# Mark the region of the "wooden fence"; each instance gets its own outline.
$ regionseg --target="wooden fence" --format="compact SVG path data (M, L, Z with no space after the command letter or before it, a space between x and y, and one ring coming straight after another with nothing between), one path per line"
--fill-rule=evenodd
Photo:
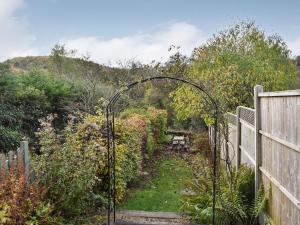
M241 106L237 108L236 115L232 114L227 114L228 121L227 134L223 139L221 146L221 157L227 157L231 160L233 165L238 166L245 163L251 166L255 169L255 187L257 192L262 181L269 199L268 214L274 224L279 225L300 225L300 90L277 92L263 92L262 86L256 86L254 90L254 103L255 109L246 108Z
M227 129L226 133L227 137L222 140L222 151L221 151L223 159L227 158L230 159L232 165L238 166L242 163L254 167L255 165L255 159L254 142L255 132L254 121L255 113L254 109L249 108L241 106L240 105L237 109L236 115L231 113L227 113L226 117L228 122L227 125Z
M20 146L17 150L18 151L11 151L6 154L2 153L0 153L0 180L4 180L6 176L9 176L9 172L13 169L15 170L15 169L24 174L27 180L29 179L30 168L29 163L30 158L29 157L28 141L21 141Z

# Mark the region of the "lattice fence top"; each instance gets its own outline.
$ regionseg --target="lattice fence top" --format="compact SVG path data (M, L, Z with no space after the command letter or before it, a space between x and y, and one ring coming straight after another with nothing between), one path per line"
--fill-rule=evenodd
M255 123L255 113L254 109L249 108L245 107L240 107L240 119L241 119L247 122L252 125L256 124Z
M236 125L236 115L235 115L231 113L226 113L226 118L228 123L230 123L234 125Z

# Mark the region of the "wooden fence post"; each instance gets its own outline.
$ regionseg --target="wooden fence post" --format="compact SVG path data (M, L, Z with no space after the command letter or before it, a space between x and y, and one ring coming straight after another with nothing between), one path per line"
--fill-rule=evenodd
M255 150L255 197L257 197L261 182L261 174L260 167L262 164L262 150L261 145L262 147L260 131L261 129L261 107L259 93L263 93L263 87L260 85L256 85L254 88L254 99L255 119L255 144L254 142ZM264 223L264 215L260 215L259 218L259 224L263 225Z
M24 152L22 146L21 148L21 144L20 146L17 150L16 155L17 156L16 161L16 169L18 173L19 174L23 174L24 172L25 165L24 164Z
M30 169L30 161L29 163L30 159L29 152L28 141L21 141L20 146L20 150L21 148L23 155L22 153L23 158L24 172L27 182L29 181Z
M261 177L261 173L260 168L262 161L261 141L261 136L259 132L261 128L261 108L259 94L263 92L263 87L259 85L258 85L254 87L254 99L255 119L255 195L257 198L259 187L260 187Z
M241 163L241 151L240 147L241 143L241 131L240 114L240 106L238 106L236 110L236 165L237 169L240 167Z
M7 166L8 173L12 170L16 169L14 168L16 163L14 153L13 151L9 151L8 153Z
M225 128L224 126L225 130L224 135L225 140L225 144L222 145L225 147L225 157L226 167L228 166L227 163L228 165L230 161L229 148L229 129L228 114L226 114L227 116L227 122L224 124ZM221 149L222 151L222 147L221 145Z
M0 153L0 180L4 179L6 175L6 158L4 153Z

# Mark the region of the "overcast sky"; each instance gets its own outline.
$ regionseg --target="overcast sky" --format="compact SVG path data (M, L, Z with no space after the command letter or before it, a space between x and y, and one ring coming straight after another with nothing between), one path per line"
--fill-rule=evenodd
M300 54L300 0L263 0L238 0L234 1L218 0L210 0L206 1L198 0L115 0L104 1L100 0L0 0L0 61L16 56L37 55L47 55L56 42L65 43L68 48L78 49L78 55L88 53L94 61L107 64L132 59L147 63L153 60L166 60L169 55L168 48L172 45L180 46L183 54L189 55L194 48L202 44L216 32L239 20L253 20L268 34L279 34L287 43L294 56Z

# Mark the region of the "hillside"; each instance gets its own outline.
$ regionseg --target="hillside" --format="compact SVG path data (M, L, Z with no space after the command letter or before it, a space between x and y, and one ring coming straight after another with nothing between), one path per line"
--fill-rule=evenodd
M13 73L20 74L33 70L41 71L46 73L50 73L59 76L68 80L75 81L74 78L78 81L79 80L84 79L88 76L91 77L96 77L101 81L105 83L109 83L111 85L115 85L123 81L124 82L130 80L127 69L111 67L106 66L98 64L92 61L89 61L78 58L63 57L58 61L53 60L50 56L29 56L25 57L18 57L10 59L4 62L4 63L9 65L10 69Z

